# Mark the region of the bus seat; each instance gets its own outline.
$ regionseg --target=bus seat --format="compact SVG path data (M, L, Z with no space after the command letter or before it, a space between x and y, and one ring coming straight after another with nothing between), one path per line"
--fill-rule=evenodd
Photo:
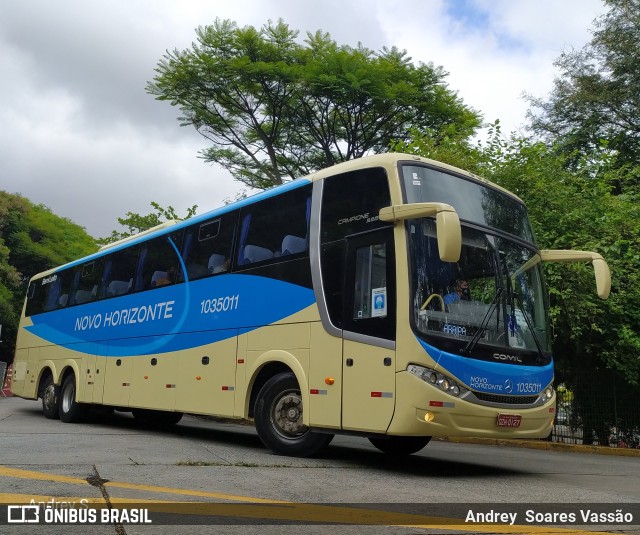
M130 290L132 283L132 278L129 282L125 281L116 280L112 280L109 284L107 290L107 296L112 297L125 294Z
M75 304L80 304L89 302L95 299L95 296L92 291L84 290L77 290L75 294Z
M69 298L69 294L64 294L62 295L61 295L58 301L58 303L59 307L66 307L68 303Z
M208 266L208 273L210 274L217 273L223 270L225 259L224 255L216 254L212 254L209 259Z
M157 281L161 279L168 279L168 273L164 271L155 271L152 275L150 284L151 288L153 288L157 286Z
M304 252L307 248L306 238L303 238L291 235L286 235L283 240L282 245L282 256Z
M244 255L245 263L254 263L273 258L274 254L271 250L262 247L251 245L246 245L244 249Z

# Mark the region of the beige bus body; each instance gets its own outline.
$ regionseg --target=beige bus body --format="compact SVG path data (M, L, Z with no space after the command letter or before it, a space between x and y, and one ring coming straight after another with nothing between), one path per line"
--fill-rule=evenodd
M460 223L454 209L443 203L404 204L398 167L400 161L425 163L485 185L488 181L441 163L403 154L386 154L347 162L319 172L306 179L314 183L335 175L368 168L383 168L389 178L391 205L380 210L379 219L392 223L396 274L396 342L384 342L331 328L316 303L276 322L242 333L235 331L221 341L177 352L122 357L98 354L91 342L52 345L27 330L34 323L22 311L11 388L14 395L28 399L39 399L49 381L59 388L70 375L75 382L76 403L105 405L123 409L147 409L245 419L253 416L256 396L269 379L284 372L292 373L298 383L303 425L322 433L353 432L375 437L392 436L432 437L455 436L530 438L546 437L552 429L555 407L555 394L532 407L520 406L508 407L472 402L451 395L408 372L410 364L417 364L453 376L450 371L439 366L437 355L428 354L412 332L409 307L404 304L411 302L405 220L409 218L436 217L439 245L444 261L455 261L460 253ZM580 253L579 260L594 260L600 296L608 295L608 268L600 256L590 256ZM310 261L319 268L319 235L310 235ZM502 427L495 424L500 414L521 417L519 427ZM541 260L573 260L576 256L540 251ZM316 295L321 291L317 273L313 282ZM512 194L492 185L515 199Z

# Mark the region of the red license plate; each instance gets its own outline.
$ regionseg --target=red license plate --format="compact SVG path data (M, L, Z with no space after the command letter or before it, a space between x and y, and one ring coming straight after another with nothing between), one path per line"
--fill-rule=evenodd
M497 426L502 427L507 427L516 428L520 426L521 422L521 415L505 414L498 414L497 421Z

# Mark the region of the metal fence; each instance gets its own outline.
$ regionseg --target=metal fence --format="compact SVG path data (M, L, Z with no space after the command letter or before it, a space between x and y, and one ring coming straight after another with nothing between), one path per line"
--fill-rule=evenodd
M628 448L640 448L640 387L629 384L620 374L608 369L595 369L591 368L572 373L563 384L556 385L557 395L556 421L550 439L556 442Z

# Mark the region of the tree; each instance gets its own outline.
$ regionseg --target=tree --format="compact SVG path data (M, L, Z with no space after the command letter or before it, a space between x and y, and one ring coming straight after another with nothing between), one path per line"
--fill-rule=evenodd
M23 197L0 191L0 322L3 326L0 348L0 360L10 361L13 357L17 328L28 281L33 275L96 251L97 246L93 238L88 235L83 228L66 219L53 214L46 206L33 204Z
M281 20L258 29L251 26L239 28L234 22L217 20L213 25L201 27L196 31L197 40L189 50L167 52L158 63L155 77L147 86L147 92L180 108L182 126L191 125L213 145L200 153L206 161L217 163L228 169L236 179L251 187L262 189L339 162L361 156L371 151L385 152L394 139L406 139L411 126L417 124L437 131L452 124L469 137L480 124L479 114L466 106L443 82L447 74L442 68L424 64L414 65L406 53L395 48L374 52L360 45L356 48L338 44L326 33L317 31L300 44L297 33Z
M640 163L640 0L604 0L609 9L608 13L596 20L592 40L581 50L571 50L563 53L555 63L562 75L555 79L553 90L547 99L527 97L531 106L529 114L533 131L548 140L558 144L565 154L571 154L575 156L570 163L578 162L580 156L600 147L603 140L607 142L609 148L617 157L620 165L629 164L636 165ZM618 191L622 191L624 183L616 185Z
M146 215L142 215L131 212L127 212L125 217L117 219L119 224L129 229L124 231L113 230L110 236L97 240L101 244L112 243L150 229L165 222L173 220L185 220L190 218L195 215L197 208L197 204L188 208L185 217L179 217L172 205L165 208L159 205L159 203L152 201L151 204L155 211Z
M413 139L394 148L465 168L510 190L525 201L540 248L557 249L584 249L600 252L609 263L612 273L612 292L608 300L602 301L595 294L593 270L589 264L544 264L548 282L553 332L553 351L556 358L556 369L561 380L573 370L602 366L617 370L632 384L640 384L640 334L637 327L640 323L640 198L638 194L616 194L616 185L625 177L640 178L640 166L622 168L606 147L581 158L574 155L565 156L556 146L514 137L504 139L495 124L487 143L473 146L465 139L454 135L435 141L432 133L413 131ZM573 166L568 165L568 159L576 159Z

